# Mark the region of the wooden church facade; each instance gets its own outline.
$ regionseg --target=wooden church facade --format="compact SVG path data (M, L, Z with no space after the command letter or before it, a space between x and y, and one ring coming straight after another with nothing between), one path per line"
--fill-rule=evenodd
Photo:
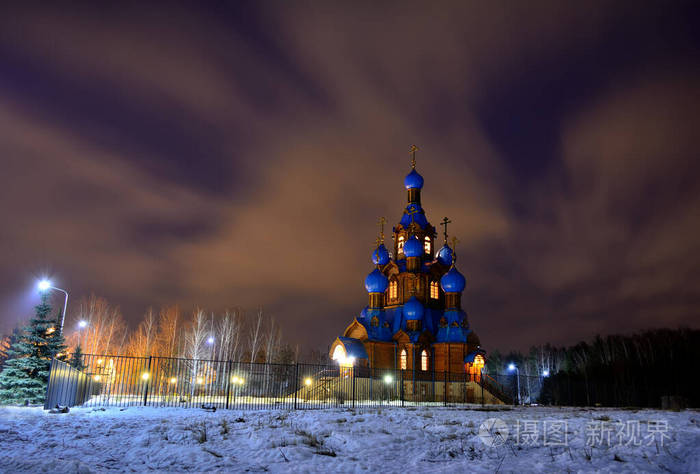
M440 249L435 250L436 230L428 221L421 204L422 176L415 170L415 148L412 169L404 181L408 201L400 222L392 229L393 245L391 254L384 244L383 225L384 219L380 219L381 231L371 258L375 268L365 279L365 286L368 293L368 304L333 343L330 349L330 357L344 367L364 367L374 369L398 369L412 371L413 377L441 372L473 374L477 378L483 366L485 352L481 349L479 338L470 327L466 312L462 308L461 296L467 282L456 267L455 239L448 245L447 225L451 222L446 218L442 220L444 243Z

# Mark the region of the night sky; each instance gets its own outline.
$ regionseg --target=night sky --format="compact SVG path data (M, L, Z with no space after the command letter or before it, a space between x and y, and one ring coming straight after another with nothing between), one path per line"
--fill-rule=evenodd
M6 332L31 314L37 299L35 279L46 274L71 293L71 304L93 292L120 306L126 320L135 325L148 307L179 303L187 313L196 305L218 312L237 305L251 312L260 305L282 325L287 341L324 349L368 302L364 284L381 215L396 225L406 204L403 176L410 171L409 145L418 144L417 168L425 179L422 203L433 226L447 215L453 222L449 232L460 239L458 267L468 279L463 305L486 350L524 349L538 343L568 344L600 334L656 327L698 326L700 301L700 35L698 2L400 2L206 2L187 4L28 3L0 7L0 332Z

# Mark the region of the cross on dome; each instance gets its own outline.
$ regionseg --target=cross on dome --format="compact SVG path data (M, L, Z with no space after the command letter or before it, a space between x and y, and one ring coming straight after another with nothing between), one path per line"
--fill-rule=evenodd
M415 152L420 149L415 145L411 145L409 152L412 156L411 163L412 169L415 169L416 161L415 156Z
M444 237L445 245L448 241L448 236L447 229L447 225L451 223L451 220L448 219L448 217L444 217L440 225L444 227Z

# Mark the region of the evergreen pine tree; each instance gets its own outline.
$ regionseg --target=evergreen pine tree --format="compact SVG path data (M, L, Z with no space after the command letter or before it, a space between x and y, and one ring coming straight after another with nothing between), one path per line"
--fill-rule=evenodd
M83 361L83 354L82 349L80 343L76 347L69 360L67 363L79 371L83 371L86 367Z
M62 360L65 356L65 347L63 343L63 337L56 321L49 318L51 307L48 303L47 294L43 293L41 297L41 302L36 307L36 315L23 330L19 338L8 351L8 358L5 362L3 370L0 374L0 403L40 403L44 400L47 382L49 377L50 360L55 357Z

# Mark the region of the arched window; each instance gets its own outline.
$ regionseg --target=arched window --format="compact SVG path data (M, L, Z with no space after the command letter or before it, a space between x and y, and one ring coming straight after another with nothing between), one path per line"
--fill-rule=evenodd
M400 355L400 369L402 370L406 370L407 368L407 353L406 349L402 349Z
M430 283L430 295L431 299L439 299L439 289L438 282L434 282L436 281Z
M426 254L430 255L431 253L431 243L430 238L429 236L425 236L424 241L424 249Z
M402 253L403 252L404 242L404 236L399 236L398 239L398 253Z
M426 350L421 351L421 370L425 371L429 370L429 363L428 354Z
M389 285L389 299L392 300L396 300L398 297L398 293L397 286L398 288L397 282L396 280L392 280Z

